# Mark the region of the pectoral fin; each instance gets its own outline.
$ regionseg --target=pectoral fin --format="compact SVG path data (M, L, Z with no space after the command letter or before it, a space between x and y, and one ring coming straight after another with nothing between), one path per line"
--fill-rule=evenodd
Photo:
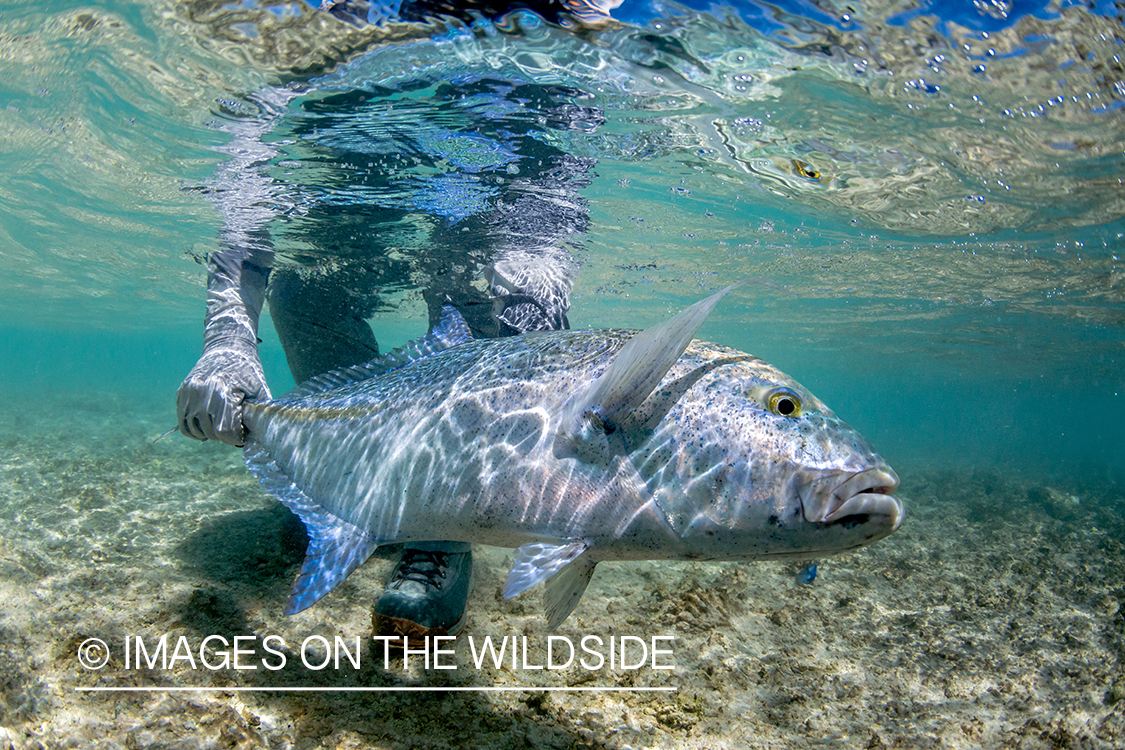
M596 563L583 553L588 549L584 540L565 544L556 544L544 542L525 544L518 549L516 558L506 580L503 596L505 600L510 599L537 584L546 581L545 601L548 629L553 630L566 619L576 606L591 579Z
M589 440L589 425L592 419L610 427L615 418L639 406L656 388L693 339L699 328L722 297L733 289L748 282L744 280L731 285L682 311L669 320L638 333L625 344L607 369L584 393L569 404L561 422L561 436L572 443L581 456L581 443Z

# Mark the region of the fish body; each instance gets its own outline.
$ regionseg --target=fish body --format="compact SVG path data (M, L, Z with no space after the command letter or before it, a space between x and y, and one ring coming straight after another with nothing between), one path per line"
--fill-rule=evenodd
M267 488L303 519L311 537L307 558L286 610L290 614L311 605L365 560L380 543L449 540L519 548L503 592L507 599L545 580L549 627L557 626L575 607L598 562L610 560L739 560L812 558L863 546L897 530L903 514L894 473L869 445L801 385L754 356L691 338L725 290L648 331L584 330L543 332L502 339L468 340L467 331L451 309L443 326L396 359L326 376L279 400L244 405L247 463Z

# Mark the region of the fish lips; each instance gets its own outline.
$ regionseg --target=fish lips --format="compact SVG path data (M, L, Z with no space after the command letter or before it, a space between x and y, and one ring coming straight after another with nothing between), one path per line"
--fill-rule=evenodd
M886 465L852 473L833 473L814 478L809 477L797 487L804 517L807 522L828 525L850 526L875 522L889 527L888 534L899 528L904 517L903 502L893 495L899 484L898 476Z

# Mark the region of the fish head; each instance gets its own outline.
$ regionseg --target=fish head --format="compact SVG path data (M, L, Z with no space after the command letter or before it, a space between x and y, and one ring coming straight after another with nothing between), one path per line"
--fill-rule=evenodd
M676 467L675 480L664 484L654 495L665 509L691 559L810 559L858 548L888 536L900 527L904 516L903 504L894 494L900 482L895 473L864 438L801 385L761 360L744 355L737 362L717 367L693 385L677 405L676 442L680 456L669 462Z

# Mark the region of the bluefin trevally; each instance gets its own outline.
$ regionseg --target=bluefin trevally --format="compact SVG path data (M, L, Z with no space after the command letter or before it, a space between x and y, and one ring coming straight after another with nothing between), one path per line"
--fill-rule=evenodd
M499 339L473 340L459 314L447 307L441 324L425 337L371 364L322 375L278 400L244 404L246 462L265 487L303 520L310 538L306 558L285 611L290 615L311 606L366 560L380 544L449 539L518 549L502 593L508 599L544 581L548 625L552 630L574 610L599 562L630 560L726 560L813 559L867 545L896 531L903 519L897 476L869 444L801 385L758 358L724 346L693 340L698 328L731 286L645 331L598 329L543 332Z

